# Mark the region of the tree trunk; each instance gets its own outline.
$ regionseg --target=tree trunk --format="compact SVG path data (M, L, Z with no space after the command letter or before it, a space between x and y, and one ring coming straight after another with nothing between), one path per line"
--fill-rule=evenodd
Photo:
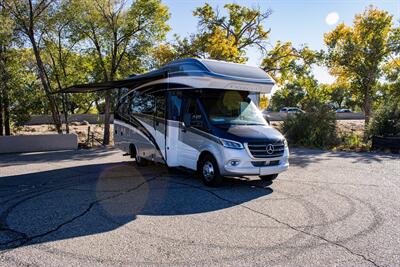
M365 121L365 125L368 125L370 118L371 118L372 108L371 96L368 94L366 94L364 98L364 105Z
M371 117L372 107L371 95L369 93L369 89L364 96L364 101L363 106L365 117L365 129L367 128Z
M7 84L9 83L4 83L6 84L3 84L3 96L2 98L3 102L4 120L4 129L5 135L9 136L11 134L10 125L10 115L9 98L7 90L8 88Z
M2 93L0 89L0 136L3 136L3 110L2 97Z
M53 121L56 127L58 133L62 133L62 126L58 109L54 96L51 93L50 87L46 79L45 70L44 65L39 52L33 33L28 37L30 38L33 50L36 60L38 68L39 76L40 79L46 94L47 100L48 98L50 110L52 114Z
M67 135L69 132L69 126L68 117L68 113L66 105L67 99L67 95L65 94L64 93L62 97L63 105L63 110L65 122L66 130Z
M7 70L7 54L6 47L2 46L0 51L1 55L1 93L0 91L1 97L1 103L0 107L1 111L1 135L3 134L3 130L4 128L4 133L5 135L9 135L11 134L10 127L10 107L8 91L9 78L9 74Z
M106 90L105 95L105 103L104 130L103 141L103 145L109 145L110 143L110 113L111 95L109 90Z

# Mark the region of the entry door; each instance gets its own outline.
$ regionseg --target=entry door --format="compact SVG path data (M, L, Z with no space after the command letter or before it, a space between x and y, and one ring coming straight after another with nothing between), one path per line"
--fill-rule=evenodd
M167 114L166 119L167 117L166 149L166 153L167 163L169 167L174 167L181 166L181 153L177 150L180 150L181 145L179 141L180 121L182 106L182 91L168 91L167 110Z
M166 161L166 129L166 97L164 92L157 94L155 96L156 109L154 121L155 137L160 153L156 153L159 154L161 153L161 155L157 155L156 159L157 161L161 161L165 160Z

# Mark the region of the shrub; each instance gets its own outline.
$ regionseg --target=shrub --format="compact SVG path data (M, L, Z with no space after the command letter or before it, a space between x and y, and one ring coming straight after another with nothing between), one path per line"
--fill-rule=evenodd
M358 134L354 132L347 132L343 131L338 133L339 137L340 143L336 149L341 150L345 150L345 151L349 150L354 151L369 151L370 149L370 142L364 142L364 138L363 138L362 134Z
M382 103L378 109L374 114L367 128L367 134L370 139L373 136L378 136L393 137L395 136L400 137L400 104L399 100L391 100L384 103Z
M317 105L308 112L296 114L297 115L289 115L287 120L283 123L283 131L286 137L291 144L313 147L324 148L330 148L336 145L338 141L336 126L335 114L329 107L322 105Z

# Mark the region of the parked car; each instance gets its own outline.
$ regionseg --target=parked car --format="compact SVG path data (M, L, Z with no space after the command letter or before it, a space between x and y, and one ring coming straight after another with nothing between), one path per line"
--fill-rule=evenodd
M281 109L280 108L280 112L285 113L305 113L305 111L304 111L299 108L295 107L285 107Z
M337 108L336 113L351 113L353 112L349 109L338 109Z

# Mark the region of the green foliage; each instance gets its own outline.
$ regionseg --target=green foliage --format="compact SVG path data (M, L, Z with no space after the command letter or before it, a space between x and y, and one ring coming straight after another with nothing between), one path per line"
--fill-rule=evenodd
M343 132L339 133L339 139L340 141L338 147L336 147L336 149L341 150L350 150L365 151L369 151L370 147L370 143L368 143L364 142L364 140L363 136L354 132Z
M261 66L267 73L273 77L281 89L274 94L271 100L271 108L276 111L285 106L295 106L305 108L307 109L310 103L318 103L324 101L324 95L319 84L312 73L312 66L320 63L321 56L319 52L314 51L305 46L299 49L292 46L291 42L287 42L283 43L278 40L273 49L268 52L262 62Z
M153 66L157 67L177 58L191 57L206 58L242 63L247 62L246 51L249 47L256 47L265 51L265 43L269 36L270 30L266 30L263 25L271 13L270 9L264 12L257 8L250 8L236 4L229 4L223 5L227 14L222 16L218 9L214 9L210 4L205 4L204 6L196 8L193 15L199 18L198 25L199 32L184 38L175 35L175 41L161 45L153 51L154 59Z
M302 87L297 85L298 84L289 84L285 86L280 90L276 91L274 95L272 96L270 104L270 108L274 111L279 111L281 108L286 107L295 107L299 106L301 101L305 96L305 92Z
M280 85L295 82L296 80L310 76L312 64L318 63L320 59L320 53L317 52L310 49L306 46L299 49L293 47L291 42L282 43L281 41L277 41L274 47L266 55L261 64L261 67Z
M347 81L351 85L351 89L356 96L363 101L363 109L366 115L366 123L368 120L372 110L372 105L377 89L377 82L382 76L382 65L390 59L398 49L397 41L400 35L399 30L393 27L393 17L386 12L370 6L361 14L355 16L352 28L343 23L339 24L335 29L324 36L325 43L328 48L326 56L326 61L331 73L343 80Z
M335 113L332 110L325 106L315 106L311 112L289 115L288 119L284 122L282 128L285 135L289 142L295 145L323 148L330 148L336 145L338 141L336 127Z
M169 19L168 8L158 0L139 0L135 1L128 7L128 2L120 0L116 1L104 0L93 1L89 0L83 1L73 0L68 8L72 13L70 28L71 36L77 36L79 41L78 45L94 58L98 75L94 77L99 81L106 81L124 78L133 72L136 73L142 70L140 64L140 58L145 58L155 44L164 39L169 28L166 22Z
M367 136L370 138L375 135L378 136L395 136L400 137L400 103L399 98L395 98L381 104L381 105L378 109L374 114L368 126L367 131Z

